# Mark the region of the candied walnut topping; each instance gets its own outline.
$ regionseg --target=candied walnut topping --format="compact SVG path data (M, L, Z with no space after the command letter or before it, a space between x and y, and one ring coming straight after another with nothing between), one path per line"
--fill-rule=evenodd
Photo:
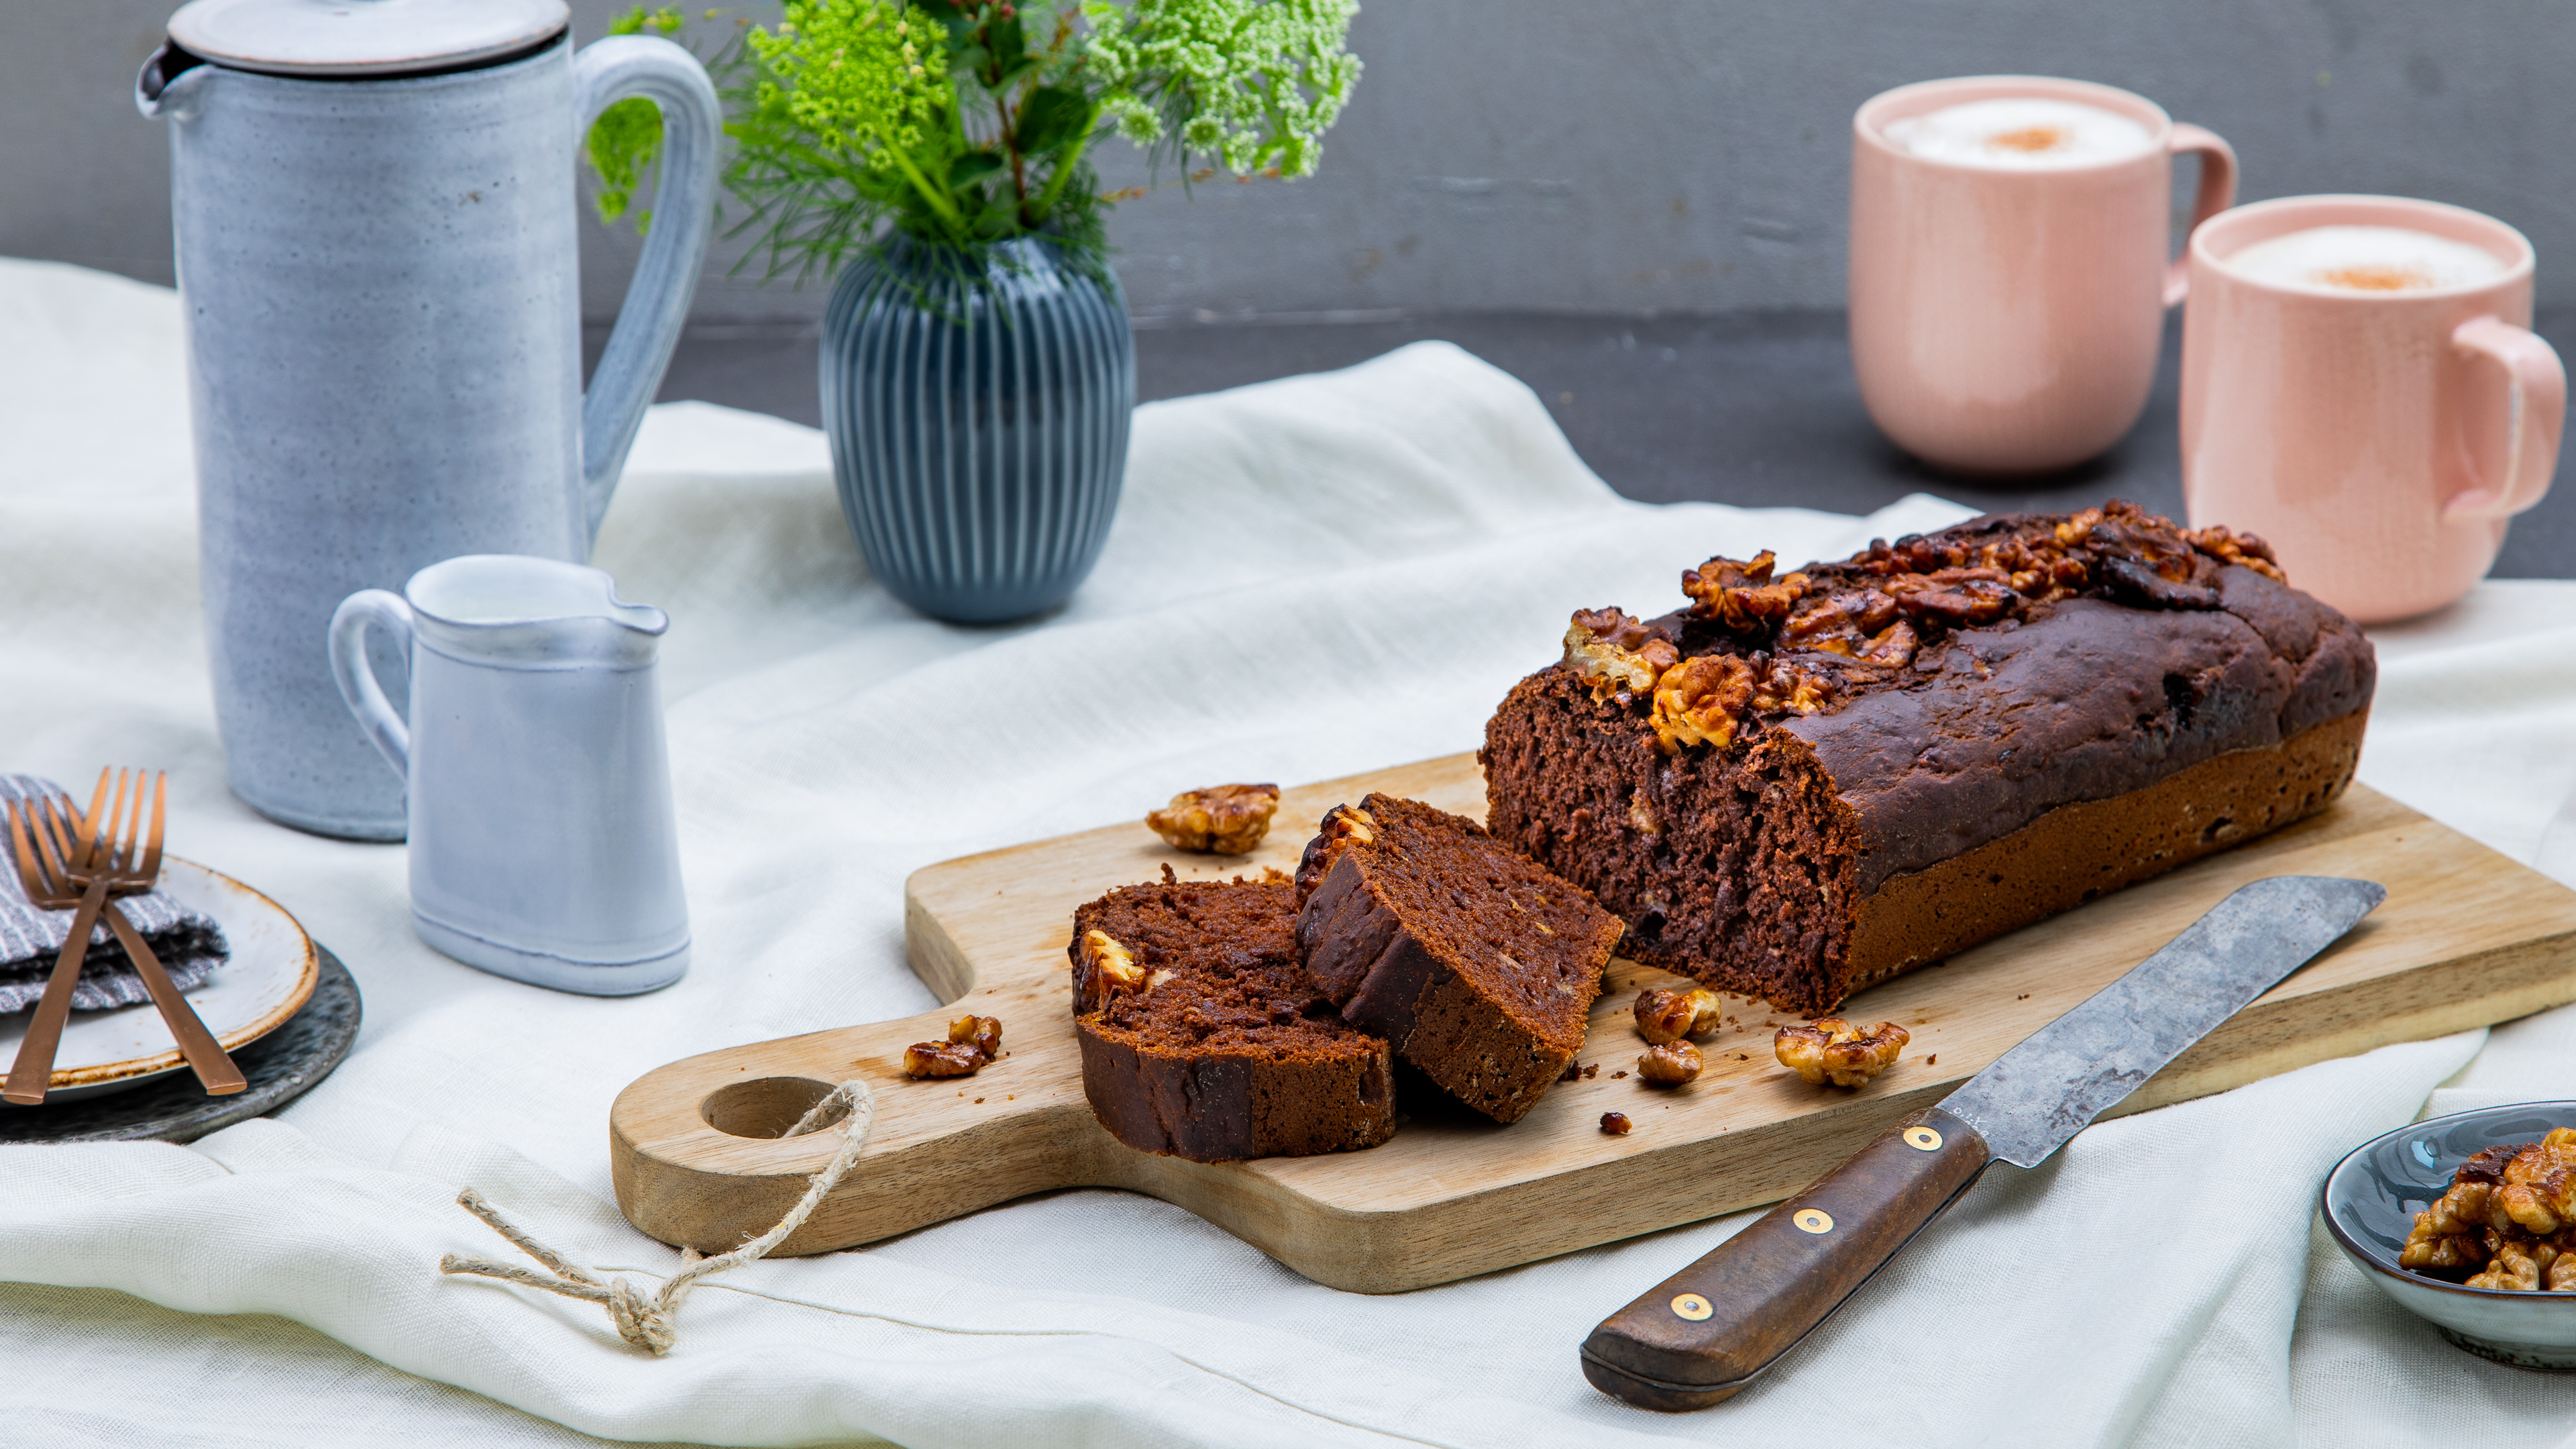
M1632 1008L1639 1035L1651 1045L1660 1045L1685 1038L1703 1039L1717 1029L1722 1013L1722 1001L1715 993L1703 988L1681 991L1651 988L1641 991Z
M2066 516L2000 516L1931 535L1879 541L1840 563L1821 563L1775 579L1776 555L1766 551L1747 561L1716 557L1681 576L1689 607L1660 619L1636 621L1617 609L1577 611L1565 639L1564 666L1591 686L1595 700L1644 711L1666 755L1697 747L1730 748L1754 720L1833 711L1859 693L1938 673L1964 657L1940 647L1957 630L2012 628L2063 599L2089 593L2143 609L2217 608L2222 572L2233 564L2282 582L2271 548L2259 538L2217 526L2193 531L2122 501Z
M1318 833L1305 849L1294 877L1297 904L1301 910L1306 900L1322 883L1345 848L1351 843L1368 844L1374 842L1376 821L1365 809L1338 804L1322 818Z
M2286 582L2270 544L2259 536L2248 532L2235 532L2222 525L2214 525L2189 535L2198 549L2224 561L2246 567L2278 582Z
M1784 1026L1776 1032L1774 1047L1777 1059L1809 1083L1858 1087L1895 1065L1911 1034L1894 1022L1882 1022L1865 1032L1845 1019L1827 1017L1805 1025Z
M1747 563L1718 557L1682 574L1682 590L1694 600L1691 613L1739 633L1762 632L1783 621L1805 596L1810 581L1805 573L1793 573L1774 582L1775 553L1765 549Z
M1700 1073L1703 1063L1698 1048L1685 1039L1652 1046L1638 1058L1637 1071L1640 1078L1648 1084L1660 1086L1677 1086L1695 1079Z
M1663 671L1679 661L1679 652L1671 638L1615 608L1600 610L1576 610L1564 640L1566 665L1591 683L1596 693L1626 692L1638 695L1648 694Z
M1174 848L1194 852L1236 855L1251 853L1264 838L1279 802L1280 791L1276 783L1218 785L1175 795L1164 809L1151 812L1144 822Z
M1722 748L1732 744L1737 724L1753 701L1756 686L1753 668L1742 659L1720 653L1693 658L1665 672L1653 693L1652 723L1660 744L1668 755L1690 745L1709 744Z
M2537 1143L2492 1147L2468 1159L2454 1173L2453 1184L2442 1198L2417 1214L2399 1257L2400 1267L2480 1288L2576 1293L2576 1128L2557 1128Z
M1626 1135L1632 1130L1633 1124L1625 1114L1616 1112L1606 1112L1601 1115L1599 1126L1602 1132L1609 1135Z

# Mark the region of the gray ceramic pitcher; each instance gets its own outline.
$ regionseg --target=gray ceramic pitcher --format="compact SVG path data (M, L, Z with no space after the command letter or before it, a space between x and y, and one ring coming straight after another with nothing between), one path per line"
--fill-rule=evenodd
M326 654L327 629L338 602L361 588L396 588L422 567L456 555L505 553L582 562L686 314L707 239L720 106L699 63L668 41L616 36L573 52L563 0L196 0L172 15L169 40L137 76L137 106L171 123L174 244L189 337L205 610L218 716L233 790L262 814L299 828L359 839L404 837L403 788L343 707ZM640 94L666 117L661 179L641 260L587 396L582 392L575 163L586 126L609 103ZM402 661L385 649L377 664L397 679Z

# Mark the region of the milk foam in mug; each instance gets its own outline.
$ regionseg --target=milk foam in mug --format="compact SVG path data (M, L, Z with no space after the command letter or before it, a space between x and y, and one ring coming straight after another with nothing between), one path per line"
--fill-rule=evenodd
M2122 160L2154 149L2154 136L2134 119L2096 106L2037 96L2016 96L1966 102L1890 122L1885 128L1887 138L1914 156L1956 164L2008 170L2044 170Z
M2257 282L2329 292L2402 292L2484 284L2504 274L2506 264L2485 248L2410 228L2386 226L2330 225L2304 229L2252 244L2218 262L2228 272Z

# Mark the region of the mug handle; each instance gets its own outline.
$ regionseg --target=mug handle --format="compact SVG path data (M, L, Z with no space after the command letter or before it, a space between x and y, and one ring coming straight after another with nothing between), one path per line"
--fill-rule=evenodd
M2473 358L2482 355L2504 366L2510 387L2506 463L2501 487L2475 487L2455 495L2442 509L2443 522L2506 518L2535 506L2546 494L2554 476L2566 406L2566 374L2559 356L2547 341L2525 328L2486 315L2463 323L2452 332L2452 346Z
M2234 204L2238 173L2236 156L2228 142L2212 131L2190 123L2173 123L2167 148L2172 155L2197 154L2202 158L2197 192L2191 226L2186 229L2182 254L2168 264L2163 292L2163 307L2170 308L2182 302L2188 293L2189 236L2198 226Z
M338 606L330 623L328 637L331 669L345 703L379 750L407 784L409 737L406 722L393 710L367 660L366 633L369 624L379 624L395 637L406 656L412 649L412 612L404 598L387 591L369 588L350 595Z

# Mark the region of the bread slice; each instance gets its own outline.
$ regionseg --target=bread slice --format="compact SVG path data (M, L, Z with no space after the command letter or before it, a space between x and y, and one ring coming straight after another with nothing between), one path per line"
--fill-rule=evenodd
M1622 924L1588 895L1489 837L1480 825L1414 801L1372 793L1357 808L1335 807L1300 865L1297 940L1314 983L1339 1007L1342 1022L1380 1036L1443 1089L1499 1122L1514 1122L1529 1111L1582 1047L1588 1015Z
M1207 1162L1257 1157L1307 1155L1377 1146L1394 1132L1393 1062L1388 1043L1345 1024L1301 968L1294 938L1295 888L1278 877L1269 881L1163 883L1123 887L1077 909L1071 946L1076 1024L1086 1097L1100 1123L1122 1142L1140 1150Z

